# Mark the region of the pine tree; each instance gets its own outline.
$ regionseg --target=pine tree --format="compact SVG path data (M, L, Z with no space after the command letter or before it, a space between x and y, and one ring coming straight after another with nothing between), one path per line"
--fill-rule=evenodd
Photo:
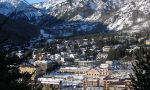
M18 57L14 55L12 56L8 55L8 52L0 52L0 90L30 90L30 87L32 87L28 85L31 75L27 74L29 73L20 74L19 71L18 66L21 62L21 61ZM22 80L18 80L20 79L22 78Z
M142 49L138 51L139 52L135 54L135 60L133 64L133 74L130 75L132 83L132 86L134 90L150 90L150 49Z

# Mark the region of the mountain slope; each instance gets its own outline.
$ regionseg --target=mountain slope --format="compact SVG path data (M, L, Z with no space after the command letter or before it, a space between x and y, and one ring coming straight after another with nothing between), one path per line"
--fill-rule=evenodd
M131 33L131 29L133 32L137 32L143 30L150 30L149 28L150 26L150 0L132 0L132 1L130 0L130 2L128 2L125 6L121 8L112 16L107 20L104 22L110 26L107 26L111 29L120 30L127 30L125 31L129 30Z
M142 30L149 30L150 24L149 22L150 18L150 0L55 0L48 0L48 1L44 3L37 4L33 5L38 8L45 8L48 13L49 14L58 18L61 19L73 21L80 20L90 22L102 22L107 25L110 30L120 31L124 31L127 32L132 30L134 32L138 32Z
M2 14L7 15L15 11L19 11L23 10L29 6L24 2L20 0L0 0L0 14Z
M110 30L127 32L133 30L131 31L135 32L143 30L147 30L150 26L149 22L150 18L150 0L47 0L47 1L39 3L33 4L34 7L24 4L23 8L20 10L18 9L20 4L13 5L11 6L17 7L16 15L12 18L17 19L25 19L23 20L30 22L28 23L33 23L36 25L38 25L52 33L56 33L60 35L65 33L72 34L73 32L77 32L84 31L84 32L95 31L103 32L104 30L103 28L99 28L99 25L103 23L104 25L101 26L108 26L109 31ZM13 0L11 1L16 1L21 2L18 0ZM0 0L3 1L8 1L6 0ZM0 6L0 10L2 9ZM1 12L4 13L5 15L5 12ZM106 28L105 29L107 32Z
M0 25L1 29L0 30L0 36L2 41L4 39L9 40L15 42L19 42L20 44L20 42L24 43L22 42L28 41L34 37L37 37L38 36L40 32L39 32L38 28L35 27L35 26L21 20L19 20L7 19L7 21L3 24L2 24L6 19L8 17L4 17L6 16L0 14Z

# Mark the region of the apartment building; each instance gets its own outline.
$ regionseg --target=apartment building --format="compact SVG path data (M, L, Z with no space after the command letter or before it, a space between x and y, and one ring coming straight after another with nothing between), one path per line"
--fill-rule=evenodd
M20 65L19 68L19 72L23 74L24 73L28 73L32 75L31 78L31 80L35 80L37 77L41 75L41 68L40 68L37 66L32 65L28 64L24 65Z

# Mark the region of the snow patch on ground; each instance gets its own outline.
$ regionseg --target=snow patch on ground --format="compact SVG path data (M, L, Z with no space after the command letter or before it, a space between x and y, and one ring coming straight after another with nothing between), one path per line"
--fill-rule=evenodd
M47 33L42 29L41 28L40 32L43 37L46 38L50 37L51 36Z

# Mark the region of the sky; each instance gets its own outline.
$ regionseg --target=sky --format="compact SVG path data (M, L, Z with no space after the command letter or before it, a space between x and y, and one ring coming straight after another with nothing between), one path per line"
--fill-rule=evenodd
M36 3L41 2L46 0L25 0L28 1L30 3Z

